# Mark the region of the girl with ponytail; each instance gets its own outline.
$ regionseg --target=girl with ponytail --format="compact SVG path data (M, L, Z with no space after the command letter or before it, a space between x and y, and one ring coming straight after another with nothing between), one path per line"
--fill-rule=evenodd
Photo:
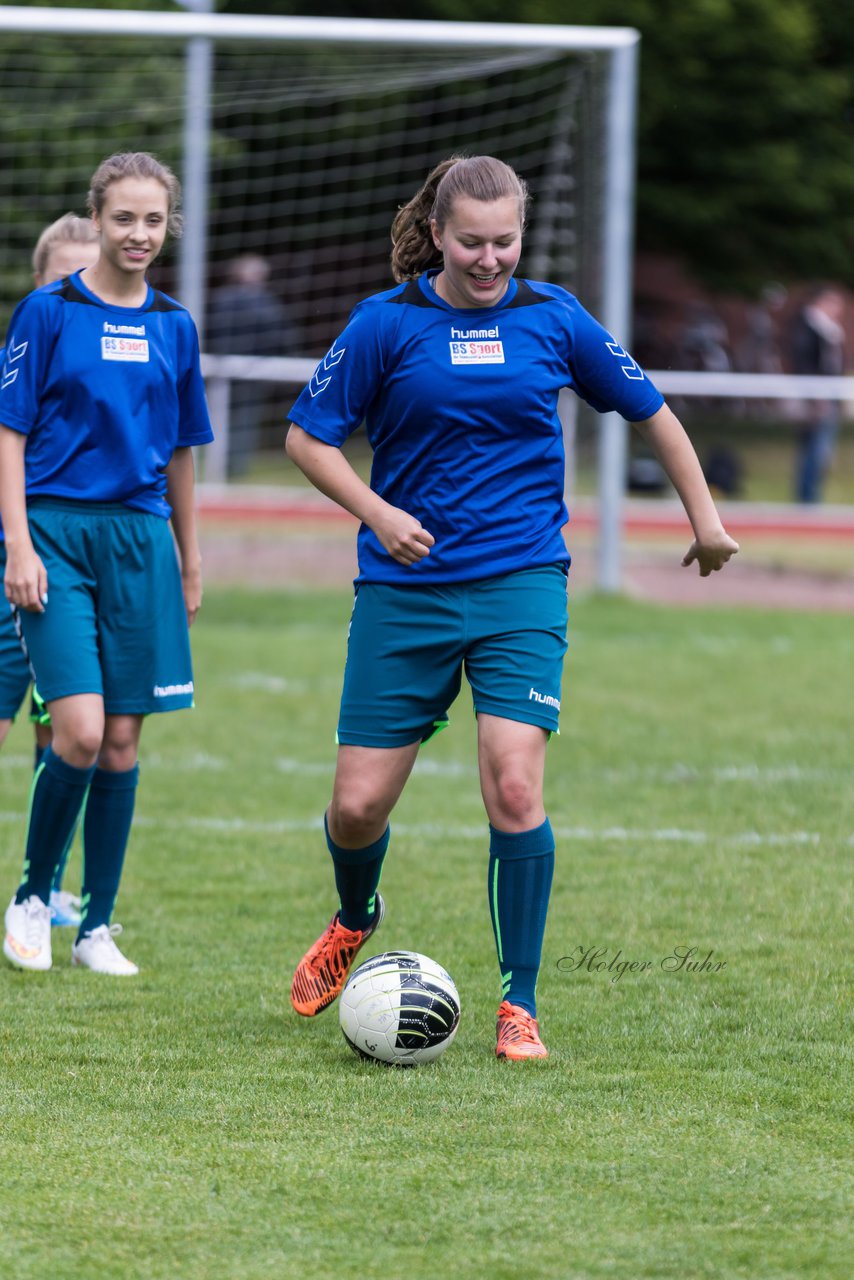
M359 304L290 412L287 452L316 486L360 519L359 562L338 730L338 760L325 829L340 906L296 969L290 998L298 1014L315 1016L337 999L356 954L383 922L385 905L377 887L390 838L389 819L423 744L445 724L466 672L477 718L479 779L488 821L488 896L501 982L495 1055L520 1061L548 1056L537 1023L536 987L556 844L542 799L547 743L558 724L566 633L566 586L570 560L564 541L564 450L556 401L566 385L600 411L616 411L635 424L656 451L685 504L695 535L682 564L697 563L702 577L721 568L738 549L721 524L692 445L662 397L620 344L563 287L516 277L529 202L525 184L507 164L491 156L451 157L437 166L392 222L392 270L398 286ZM364 420L374 453L370 485L354 473L340 447Z

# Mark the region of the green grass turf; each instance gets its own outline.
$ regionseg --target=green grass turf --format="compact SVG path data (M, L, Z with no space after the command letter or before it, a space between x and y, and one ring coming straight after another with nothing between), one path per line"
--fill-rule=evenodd
M45 976L0 969L0 1148L0 1251L4 1276L173 1280L359 1277L486 1279L841 1278L850 1276L850 1040L846 1036L845 973L854 810L850 749L850 619L737 610L694 613L592 598L573 605L562 736L549 746L548 807L558 838L558 863L538 998L550 1060L518 1067L493 1059L498 984L486 900L486 844L473 755L473 725L465 692L446 732L426 750L398 809L383 886L390 913L372 949L420 948L449 967L461 991L463 1015L457 1041L436 1065L403 1073L357 1061L342 1041L334 1009L315 1021L298 1019L287 1003L292 966L334 909L331 872L318 827L331 782L334 724L349 603L344 595L210 593L194 633L199 705L195 713L153 718L145 729L138 815L117 914L142 975L127 982L69 969L70 932L55 932L57 967ZM18 877L31 733L18 723L0 759L0 870L10 891ZM722 970L667 972L660 963L678 947L695 947ZM570 967L581 948L649 965L642 972Z

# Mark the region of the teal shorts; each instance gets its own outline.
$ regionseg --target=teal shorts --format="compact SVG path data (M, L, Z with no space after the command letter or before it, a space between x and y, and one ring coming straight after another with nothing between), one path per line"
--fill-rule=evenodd
M449 709L460 691L463 670L471 687L474 711L538 726L549 732L557 731L567 624L567 576L563 566L552 565L473 582L409 586L363 583L357 589L351 620L338 730L339 744L389 748L426 740L447 723Z
M32 675L15 624L13 615L4 598L0 596L0 720L14 719L26 695L32 679ZM5 571L5 544L0 541L0 568Z
M44 613L17 611L28 657L44 702L89 692L103 696L105 713L117 715L163 712L192 706L194 689L187 619L176 552L168 522L161 517L116 505L43 498L29 501L28 518L34 546L46 566L49 596Z

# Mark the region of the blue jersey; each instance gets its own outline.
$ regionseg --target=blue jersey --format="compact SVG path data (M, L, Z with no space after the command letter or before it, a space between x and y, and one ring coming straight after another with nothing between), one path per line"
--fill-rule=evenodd
M557 412L559 390L568 385L598 411L615 411L632 422L651 417L664 400L636 363L571 294L552 284L513 279L501 301L491 308L455 309L436 295L427 275L361 302L291 410L289 419L320 441L338 447L364 420L373 453L371 486L384 500L416 517L436 540L428 555L410 568L397 563L365 525L359 530L359 581L398 583L467 581L569 560L561 531L568 517L563 499L565 462L562 431Z
M200 369L198 339L191 315L178 303L150 287L144 305L134 308L107 304L86 288L78 273L35 291L21 302L12 317L0 379L0 424L26 435L25 465L27 497L50 496L95 502L114 502L169 518L165 470L176 448L207 443L213 439Z

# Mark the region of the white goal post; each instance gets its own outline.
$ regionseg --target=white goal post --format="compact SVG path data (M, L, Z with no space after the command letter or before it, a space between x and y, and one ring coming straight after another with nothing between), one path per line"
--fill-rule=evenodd
M535 199L541 200L536 262L549 269L563 239L574 239L577 270L587 254L597 262L596 298L582 298L623 345L630 345L638 37L634 29L499 23L435 22L225 15L205 12L174 13L0 6L0 47L17 37L25 37L36 59L40 43L60 37L89 54L104 41L135 41L140 61L146 61L152 112L158 99L158 50L168 46L182 50L184 92L179 117L171 121L179 174L184 187L185 232L180 246L175 292L202 325L205 313L211 214L228 200L211 185L211 162L222 162L237 145L235 130L211 131L211 105L217 94L217 51L251 45L262 51L298 50L309 69L318 49L326 48L345 78L353 74L342 50L358 50L369 74L398 83L396 60L412 65L412 79L428 79L436 88L430 108L399 99L412 113L411 137L421 134L424 113L448 111L443 64L489 60L486 70L500 94L502 68L528 81L535 95L539 67L569 55L597 62L596 107L590 109L587 124L596 131L596 180L584 191L566 177L566 156L584 143L582 125L553 111L548 136L543 138L542 183L533 182ZM601 419L599 438L599 587L609 592L621 585L621 513L627 458L627 425L614 413ZM208 380L228 383L263 373L264 379L301 380L318 352L307 352L250 367L235 357L205 353ZM105 140L99 153L85 159L90 169L116 145L130 147L129 124L116 101L103 122ZM477 91L464 85L447 126L455 140L444 152L470 149L466 104L476 102ZM26 113L26 92L36 75L23 69L20 82L0 104L0 114ZM243 103L248 77L234 79L233 96L251 128L267 105L260 98ZM15 165L27 166L10 151L0 124L0 164L15 176ZM315 67L308 92L309 107L330 91ZM587 220L568 232L567 208L587 202ZM21 145L36 152L41 141L28 122ZM66 103L58 100L45 102L47 116L61 119ZM139 125L137 149L148 149L148 121ZM21 228L20 200L11 199L9 219ZM579 292L568 266L566 279L546 276ZM526 171L515 155L501 151L502 132L494 149ZM31 171L48 162L34 153L28 161ZM335 148L347 147L347 133L335 136ZM317 166L323 169L322 138L319 134ZM250 248L264 249L261 229ZM577 237L580 225L597 243ZM83 192L67 207L80 208ZM515 117L525 116L525 108L513 107ZM259 81L259 93L273 94ZM206 0L186 0L201 8Z

